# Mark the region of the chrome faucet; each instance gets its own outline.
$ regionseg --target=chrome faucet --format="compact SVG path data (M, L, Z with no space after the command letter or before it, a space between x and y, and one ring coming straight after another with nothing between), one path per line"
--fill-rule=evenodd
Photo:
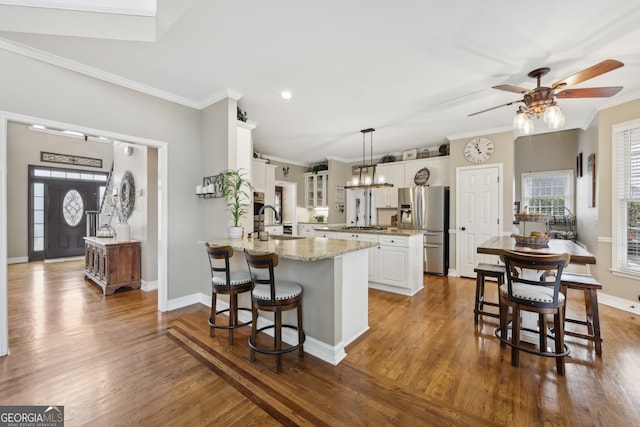
M269 208L274 211L276 221L280 220L279 219L279 215L275 207L271 205L263 205L260 209L258 213L259 219L258 230L258 234L259 240L268 240L268 234L264 230L264 209ZM259 225L262 224L262 227Z

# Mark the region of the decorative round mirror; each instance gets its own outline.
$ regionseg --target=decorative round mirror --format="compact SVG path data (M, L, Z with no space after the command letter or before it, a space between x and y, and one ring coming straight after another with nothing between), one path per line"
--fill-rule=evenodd
M121 180L119 196L123 215L128 218L133 210L135 205L135 182L132 173L126 170Z

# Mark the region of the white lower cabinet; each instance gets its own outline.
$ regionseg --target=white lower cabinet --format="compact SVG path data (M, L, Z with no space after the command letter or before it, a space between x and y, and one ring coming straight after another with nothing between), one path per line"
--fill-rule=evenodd
M315 230L315 237L334 238L335 238L335 233L326 231L319 230Z
M313 224L305 223L298 223L297 228L297 235L301 236L310 237L314 237L316 236L316 232Z
M268 226L264 226L264 231L267 231L268 233L275 234L283 234L284 230L282 225L266 225Z
M410 236L382 235L363 233L335 233L336 238L373 241L378 241L380 246L369 249L368 270L369 287L404 295L413 295L423 288L423 280L422 248L423 238L421 234Z

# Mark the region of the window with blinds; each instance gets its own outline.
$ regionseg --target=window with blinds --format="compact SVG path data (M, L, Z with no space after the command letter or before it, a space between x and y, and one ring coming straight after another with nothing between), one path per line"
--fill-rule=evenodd
M521 182L522 184L522 202L521 206L526 208L529 213L536 213L558 216L562 216L574 211L573 206L574 195L573 186L573 170L563 170L561 171L554 171L522 174Z
M618 270L640 273L640 121L636 121L628 125L614 129L614 140L616 145L614 165L617 191L615 192L613 222L613 254L614 268Z

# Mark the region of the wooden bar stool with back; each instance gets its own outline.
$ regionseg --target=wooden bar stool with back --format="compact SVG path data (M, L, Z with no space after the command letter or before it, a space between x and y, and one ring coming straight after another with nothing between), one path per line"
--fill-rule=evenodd
M534 255L510 251L505 251L501 257L505 263L507 278L507 283L500 286L500 327L495 330L495 335L500 339L502 347L510 346L512 350L511 362L514 367L519 367L519 352L524 351L531 354L555 358L557 373L563 376L565 372L565 366L564 357L569 354L569 350L564 343L564 325L565 295L560 291L562 273L564 266L569 264L570 254L544 255ZM521 320L521 311L533 312L538 314L538 329L523 327ZM521 339L521 330L538 335L539 341L538 346L522 344ZM551 333L547 326L547 315L553 315L553 329ZM553 350L547 349L547 338L551 338L556 342ZM511 337L508 336L508 319L511 310Z
M281 373L281 358L282 354L298 350L300 358L304 356L303 344L306 338L303 330L302 309L302 298L303 290L300 284L285 280L276 280L274 270L278 265L278 256L274 253L261 254L248 252L245 248L245 255L254 286L252 293L252 329L249 341L251 362L255 361L255 352L276 356L276 371ZM297 331L297 344L283 348L282 339L282 328L289 328ZM258 333L268 329L274 329L274 339L272 347L258 345ZM274 324L258 328L258 310L274 313ZM297 325L282 324L282 311L297 310Z
M210 317L208 322L210 327L210 336L213 337L215 333L215 329L227 329L229 332L229 343L231 346L234 342L234 329L249 325L251 321L239 323L238 314L239 310L252 311L248 308L242 308L238 307L238 295L245 292L250 292L253 288L253 282L248 271L231 271L229 263L229 259L233 256L233 248L230 246L210 246L207 242L205 247L207 252L211 270L212 278L212 291L211 312ZM220 310L217 310L217 294L225 294L229 296L229 308ZM216 315L226 312L229 314L229 319L227 324L216 324Z

